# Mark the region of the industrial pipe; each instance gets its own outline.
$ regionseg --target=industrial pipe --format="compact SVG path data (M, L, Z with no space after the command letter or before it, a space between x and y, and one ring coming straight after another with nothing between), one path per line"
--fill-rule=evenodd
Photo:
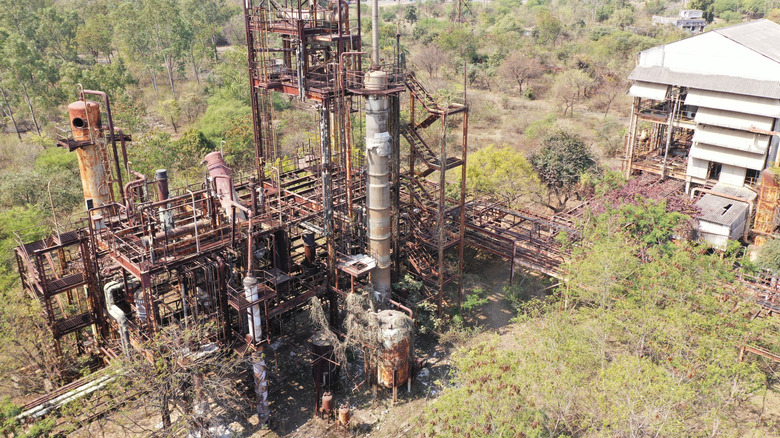
M104 286L104 291L106 303L106 307L109 314L117 323L120 329L120 340L123 353L126 357L129 356L129 333L126 316L123 310L116 305L113 295L114 291L122 289L122 283L115 281L111 281Z
M372 66L379 66L379 33L378 29L379 25L378 0L372 0L371 4L372 10Z
M112 374L100 377L91 382L87 383L37 406L21 413L14 418L21 420L30 417L35 419L46 415L53 410L62 406L83 396L88 395L102 388L117 377Z
M187 192L191 195L192 200L193 218L194 227L196 243L196 251L200 254L199 237L197 222L196 210L195 201L195 197L192 191L188 189L187 188Z
M234 201L238 198L229 169L226 164L220 151L215 151L206 155L202 163L206 163L209 175L214 181L216 188L216 193L222 205L226 215L232 217L228 202L226 200ZM242 213L239 217L242 220L246 218Z
M131 191L137 187L143 187L146 183L146 176L130 169L131 174L136 177L136 179L127 183L124 188L124 196L126 204L125 206L129 216L134 214L134 197L131 196Z
M247 275L251 276L252 272L252 256L253 252L252 233L252 211L248 208L237 202L232 200L229 200L230 205L244 212L248 216L247 223L247 231L248 235L247 238L248 242L247 269Z
M169 188L167 170L165 169L158 169L155 173L155 178L158 195L158 201L164 201L169 199Z
M412 309L403 305L402 304L391 299L386 300L391 304L402 310L406 311L409 315L410 319L414 320L414 314Z

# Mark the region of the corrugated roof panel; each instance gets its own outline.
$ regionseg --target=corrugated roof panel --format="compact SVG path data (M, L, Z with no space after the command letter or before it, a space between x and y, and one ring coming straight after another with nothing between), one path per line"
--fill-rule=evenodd
M694 119L696 123L743 130L747 131L751 128L755 128L768 131L773 129L774 118L747 114L710 108L699 108Z
M722 225L730 226L742 220L747 212L748 205L747 203L725 198L712 194L705 194L695 205L702 210L698 219Z
M714 30L717 33L759 53L777 62L780 62L780 46L777 42L780 38L780 25L765 19L748 22Z
M643 82L637 82L633 83L627 95L654 100L666 100L666 98L669 87L668 85L655 83Z
M780 98L780 82L776 81L753 79L745 77L730 76L718 74L675 71L667 67L647 65L636 67L629 76L629 79L640 81L651 82L708 90L727 92L743 95L776 98Z
M756 192L747 187L740 187L732 185L721 183L717 183L711 188L712 192L716 192L716 194L720 194L734 197L738 197L746 200L747 201L752 201L758 197Z
M685 100L685 104L737 112L748 114L766 116L775 118L780 117L780 100L776 99L771 99L754 96L748 96L722 92L697 89L689 89Z
M696 127L693 137L693 141L701 143L749 152L757 154L765 154L769 143L769 136L750 132L706 125L700 125Z
M694 142L689 153L689 157L720 163L724 163L735 166L742 167L749 169L759 170L763 170L765 160L763 155L705 144L698 143Z

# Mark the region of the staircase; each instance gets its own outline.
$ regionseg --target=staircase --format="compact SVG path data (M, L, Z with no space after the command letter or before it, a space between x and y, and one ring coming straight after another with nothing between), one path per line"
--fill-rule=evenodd
M443 109L439 105L436 100L424 87L417 79L414 73L410 72L407 76L405 82L407 87L412 95L421 102L423 106L427 109L429 113L442 113Z
M418 177L425 177L436 171L441 169L441 161L437 154L432 149L422 138L416 128L412 128L409 124L403 123L400 129L401 134L409 144L413 152L426 164L426 169L419 172L415 172ZM450 157L446 159L445 171L462 165L462 160L455 157Z

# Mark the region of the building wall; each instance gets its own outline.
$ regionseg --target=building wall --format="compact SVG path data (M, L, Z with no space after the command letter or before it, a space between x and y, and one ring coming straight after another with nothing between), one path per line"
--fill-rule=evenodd
M688 162L687 175L695 178L706 179L707 175L708 166L709 162L708 161L696 158L690 158Z
M722 167L720 175L719 181L724 183L736 186L741 186L745 183L746 169L744 168L728 165L722 162Z

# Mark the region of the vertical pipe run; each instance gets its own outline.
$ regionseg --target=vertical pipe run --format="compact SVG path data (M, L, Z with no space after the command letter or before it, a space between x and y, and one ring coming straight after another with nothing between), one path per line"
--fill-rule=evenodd
M253 304L246 310L247 314L250 338L252 338L252 342L256 343L262 341L262 321L259 304ZM243 282L246 300L250 303L253 303L259 300L258 287L258 280L252 276L248 276L244 278Z
M388 132L388 118L390 107L387 96L377 95L369 95L366 101L366 140L367 184L366 205L368 213L369 254L378 262L371 274L371 280L376 299L383 303L389 296L391 285L391 223L390 178L389 163L392 152L392 138ZM366 74L366 88L374 90L386 89L387 80L386 73L379 70Z
M270 412L268 400L268 386L266 365L263 352L261 351L256 351L251 354L252 365L255 383L255 390L257 397L258 404L257 407L258 418L261 424L266 425L270 417Z
M372 0L371 6L372 8L372 66L379 66L379 41L378 43L379 35L378 28L379 24L378 13L378 0ZM359 10L359 4L358 7Z

